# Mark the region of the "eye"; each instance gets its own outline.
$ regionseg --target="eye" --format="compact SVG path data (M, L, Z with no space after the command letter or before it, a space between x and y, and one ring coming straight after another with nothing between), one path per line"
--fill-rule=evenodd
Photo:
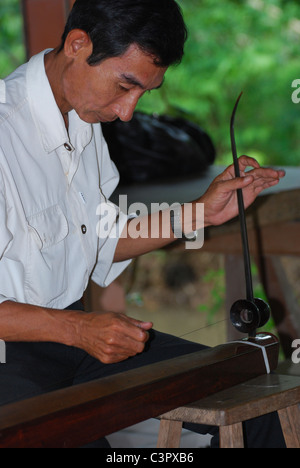
M124 86L120 84L119 85L119 89L124 92L128 92L132 89L131 88L127 88Z

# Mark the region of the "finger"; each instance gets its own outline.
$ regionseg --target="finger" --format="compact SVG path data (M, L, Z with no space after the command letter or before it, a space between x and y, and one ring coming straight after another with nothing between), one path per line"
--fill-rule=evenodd
M118 355L122 355L127 357L131 357L136 355L142 353L145 347L145 342L135 341L128 337L113 337L109 339L107 344L103 346L102 350L105 355L112 357Z
M279 178L284 178L286 175L286 171L281 169L279 170L277 170L277 171Z
M277 185L280 181L279 177L278 179L271 178L273 179L259 179L255 181L253 185L255 194L258 194L264 190Z
M143 329L144 330L149 330L153 327L153 323L152 322L148 322L140 321L135 319L129 318L131 322L139 328Z
M252 167L256 169L260 168L260 164L253 158L248 156L241 156L238 161L239 165L240 175L243 176L245 175L245 169L248 167ZM229 180L235 178L236 178L235 166L232 163L218 178L221 180Z
M99 343L99 347L97 349L99 353L100 359L103 363L115 362L129 358L134 356L143 352L145 345L145 341L138 341L131 338L125 335L114 334L108 337L101 343Z
M128 337L144 342L147 341L149 336L147 332L153 327L153 323L151 322L145 322L134 319L126 316L127 324L126 330L124 330Z
M285 176L285 172L280 170L276 170L272 168L265 168L261 167L257 169L253 169L248 172L247 171L247 175L251 175L255 177L255 178L270 179L279 179Z
M143 322L121 314L118 321L116 326L110 336L109 340L109 344L114 346L118 350L122 350L127 353L133 350L133 355L143 350L145 343L149 340L149 335L148 331L152 328L153 324L150 322Z
M104 364L112 364L121 362L126 360L130 357L134 357L127 354L120 353L120 354L115 353L113 354L103 354L99 356L95 356Z
M264 190L273 186L276 186L280 181L280 177L276 174L269 173L269 176L267 177L265 172L263 176L254 175L254 173L252 177L252 182L248 183L248 176L244 178L244 186L240 188L245 188L250 185L249 189L254 191L253 192L257 194L258 194Z
M244 177L235 178L223 181L222 191L227 192L245 188L250 185L254 181L254 177L249 175L248 175Z
M260 168L260 164L258 162L255 158L244 155L240 157L238 161L239 163L240 171L244 172L244 171L247 167Z
M283 169L275 169L271 167L260 167L262 174L266 174L272 177L279 178L284 178L286 175L286 171ZM253 172L251 171L250 171L248 172Z

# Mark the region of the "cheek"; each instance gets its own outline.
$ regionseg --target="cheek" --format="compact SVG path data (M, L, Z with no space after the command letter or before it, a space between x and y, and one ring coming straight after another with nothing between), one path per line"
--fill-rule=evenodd
M69 69L64 78L64 83L65 97L72 108L76 110L78 114L80 114L91 112L100 112L103 110L108 110L118 101L119 97L116 87L112 80L105 76L99 77L96 73L92 74L90 69L88 73L78 73L79 70Z
M76 110L78 114L85 112L89 110L93 110L96 106L96 100L94 94L88 85L87 87L86 83L85 83L74 82L70 84L68 91L68 98L72 108Z
M75 110L78 106L82 107L83 104L89 100L89 97L92 93L92 87L89 79L88 81L84 72L80 69L74 66L70 66L66 71L63 80L64 86L64 90L65 98Z

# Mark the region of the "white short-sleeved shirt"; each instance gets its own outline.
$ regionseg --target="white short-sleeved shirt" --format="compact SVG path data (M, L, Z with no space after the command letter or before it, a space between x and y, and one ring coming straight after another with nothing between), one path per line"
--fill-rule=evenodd
M119 176L116 167L110 159L107 147L103 137L100 124L89 124L82 121L74 110L69 113L69 131L67 131L61 114L57 106L45 71L44 56L48 51L44 51L19 68L4 80L0 80L0 303L9 300L54 308L64 308L81 298L91 276L96 283L105 287L117 277L129 263L127 262L113 264L113 259L118 237L129 218L106 201L118 184Z

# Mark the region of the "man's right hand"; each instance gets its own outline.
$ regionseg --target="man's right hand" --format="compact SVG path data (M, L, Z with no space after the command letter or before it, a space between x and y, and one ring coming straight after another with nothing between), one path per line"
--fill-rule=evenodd
M123 314L108 312L92 312L81 315L81 320L79 320L77 331L77 340L74 344L105 364L117 363L142 352L149 337L148 331L154 325L150 322L143 322L131 318Z
M54 342L77 347L84 350L97 359L105 364L120 362L143 351L149 336L148 332L154 325L150 322L143 322L129 317L123 314L104 312L97 312L85 313L75 310L62 310L50 309L32 305L23 304L8 300L0 305L0 339L5 341L24 342Z

